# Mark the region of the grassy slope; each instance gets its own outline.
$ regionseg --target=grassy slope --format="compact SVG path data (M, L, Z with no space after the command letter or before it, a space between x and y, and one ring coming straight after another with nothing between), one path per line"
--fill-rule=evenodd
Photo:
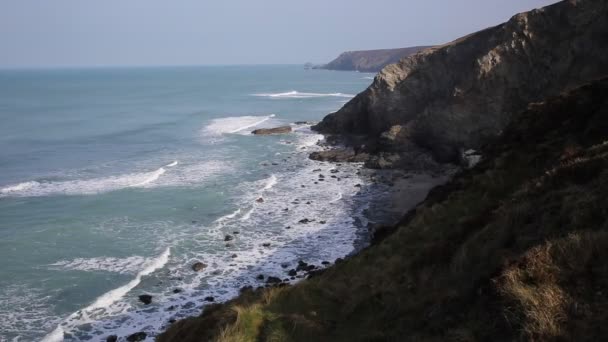
M447 185L434 189L416 211L407 215L393 234L354 257L329 269L321 275L287 288L248 292L231 302L208 309L202 316L177 322L157 340L162 341L411 341L554 340L603 340L608 338L608 264L608 178L608 129L608 78L532 106L518 117L499 139L483 149L485 160L473 169L460 173Z

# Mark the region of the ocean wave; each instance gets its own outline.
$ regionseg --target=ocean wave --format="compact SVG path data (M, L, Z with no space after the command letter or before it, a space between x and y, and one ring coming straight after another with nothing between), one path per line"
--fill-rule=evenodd
M277 177L273 174L267 179L267 183L266 184L262 190L268 190L272 188L273 186L277 184Z
M250 133L248 132L242 132L248 129L257 126L275 117L275 114L272 114L264 116L244 116L213 119L210 124L203 129L204 133L211 135L233 134L240 133Z
M136 273L148 261L146 258L139 256L132 256L130 257L122 258L108 257L86 258L78 258L71 260L62 260L49 265L53 270L58 268L67 270L90 271L102 271L126 274Z
M301 99L310 98L331 97L340 97L351 98L356 95L341 93L318 93L304 92L300 92L293 90L293 91L278 93L264 93L252 94L252 96L264 97L273 98L284 98Z
M0 197L36 197L54 195L89 195L102 193L132 187L144 187L158 180L166 171L163 167L150 172L135 173L113 176L89 179L84 179L52 182L36 181L30 181L13 185L0 189Z
M203 182L209 177L220 174L228 168L228 163L213 160L200 163L185 165L179 168L174 168L178 164L178 160L153 171L87 179L81 179L61 181L30 181L4 187L0 189L0 197L38 197L56 195L92 195L130 188L146 188L168 186L186 186L199 184ZM165 167L173 168L169 173Z
M96 316L103 315L106 309L119 300L140 283L142 278L150 274L163 267L168 262L170 254L170 248L168 248L157 257L146 262L143 269L138 273L133 280L122 286L107 292L99 297L91 304L84 308L73 313L60 325L54 330L43 338L41 342L48 342L63 341L64 329L94 321Z

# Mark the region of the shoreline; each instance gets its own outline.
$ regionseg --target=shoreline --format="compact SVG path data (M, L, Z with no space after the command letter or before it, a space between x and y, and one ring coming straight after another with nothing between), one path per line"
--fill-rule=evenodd
M396 169L374 169L365 167L360 163L336 162L317 162L321 164L325 164L338 168L360 164L358 168L346 177L358 176L365 181L365 185L359 185L358 195L372 194L370 200L364 208L357 208L361 211L362 217L354 217L352 226L356 231L356 237L352 242L353 248L351 252L334 260L317 263L300 260L297 268L288 271L298 276L282 279L269 274L259 286L244 286L239 289L238 294L223 301L210 303L202 307L199 315L240 300L242 296L254 296L269 289L295 286L330 269L335 265L360 253L367 248L374 245L374 233L378 227L394 226L399 223L408 212L412 210L425 199L429 192L435 187L446 183L454 173L455 168L449 167L440 173L435 171L431 172L411 171ZM174 320L167 325L157 337L162 336L173 326L190 318L184 317L179 320ZM316 143L325 151L335 149L340 147L323 145L325 137ZM317 250L317 256L323 253Z

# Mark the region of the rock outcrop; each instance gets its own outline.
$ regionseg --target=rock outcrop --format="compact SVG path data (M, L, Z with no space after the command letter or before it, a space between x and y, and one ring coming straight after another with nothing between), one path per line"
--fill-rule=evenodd
M252 134L257 135L262 135L281 134L290 133L292 130L291 126L279 126L281 127L269 128L265 128L257 129L252 131Z
M413 47L390 49L364 50L344 52L331 62L321 66L314 66L313 69L322 69L348 71L377 72L387 65L398 62L400 59L411 55L430 46L417 46Z
M608 2L601 0L570 0L516 15L507 22L464 37L448 44L427 49L386 67L378 75L371 86L354 98L338 111L325 117L314 129L324 133L347 133L367 135L389 150L409 149L411 143L429 150L440 161L457 161L465 150L479 148L487 138L498 135L508 123L513 114L525 108L527 104L561 92L608 73Z

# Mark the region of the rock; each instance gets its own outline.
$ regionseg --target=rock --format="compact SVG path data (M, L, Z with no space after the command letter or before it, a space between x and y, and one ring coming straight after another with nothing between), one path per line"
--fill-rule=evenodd
M356 187L360 188L361 186L361 184L355 184L354 187Z
M175 295L176 294L182 292L182 289L177 288L172 291Z
M141 295L138 297L140 301L146 305L150 304L152 301L152 297L151 295L143 294L145 295Z
M325 178L326 177L322 174L318 174L320 175L317 177L321 178Z
M265 242L267 243L263 243L262 246L265 247L270 247L271 245L271 243L269 242Z
M128 336L126 339L129 342L134 342L143 341L147 338L147 334L144 332L138 332Z
M231 258L236 258L239 256L237 254L233 254L232 253Z
M608 73L608 39L597 39L608 34L608 7L603 1L562 1L546 7L515 15L506 23L485 29L440 46L426 49L383 68L368 88L312 128L326 134L363 135L370 138L384 151L394 152L414 145L428 149L436 161L458 163L461 150L478 149L490 138L498 136L515 115L533 102L537 102ZM312 159L339 159L311 154Z
M237 235L241 233L238 231L233 231L233 235Z
M288 271L288 275L292 277L296 276L297 275L297 271L294 269L292 269Z
M176 321L177 320L172 318L168 320L168 323L171 324L175 323Z
M264 275L261 274L257 276L256 279L261 280L263 280L265 278Z
M200 272L201 271L207 267L207 265L201 262L195 262L192 266L192 270L196 272Z
M322 261L322 264L324 265L328 265L331 263L328 261Z
M106 337L106 342L116 342L118 339L117 335L111 335Z
M261 197L259 198L257 198L256 201L258 203L263 203L264 201L265 200Z
M250 285L246 285L248 286L242 286L244 287L240 288L239 292L242 293L250 291L253 291L253 287Z
M321 224L325 224L327 222L323 220L322 220L318 222Z
M264 135L279 134L283 134L291 132L292 130L291 126L279 126L281 127L256 129L257 130L252 131L252 134L257 135Z
M411 47L388 49L364 50L343 52L335 59L324 65L316 66L312 66L313 69L342 70L366 72L371 72L375 73L379 71L385 66L393 63L397 63L400 59L411 55L430 46L416 46Z
M204 301L210 302L214 302L215 300L216 299L212 296L208 296L204 298Z
M224 241L231 241L235 238L232 236L227 234L226 236L225 234Z
M365 153L360 153L356 154L353 148L336 148L325 151L318 151L312 152L309 156L310 159L319 161L340 162L366 162L369 158L369 154Z
M267 284L277 284L282 282L282 280L281 279L277 277L269 276L266 281Z
M291 226L286 226L285 229L291 229Z
M306 224L312 222L312 220L307 219L309 218L305 218L298 221L301 224Z
M167 311L173 311L177 309L178 308L174 305L169 306L166 310Z

